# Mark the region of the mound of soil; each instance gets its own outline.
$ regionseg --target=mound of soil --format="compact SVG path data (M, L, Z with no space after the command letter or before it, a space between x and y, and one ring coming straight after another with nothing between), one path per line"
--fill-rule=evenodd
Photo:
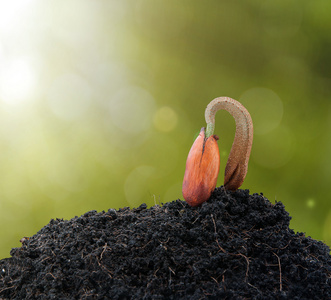
M226 192L221 188L217 188L210 199L199 207L191 208L187 203L180 200L149 208L144 204L134 209L125 208L117 210L111 209L105 212L92 211L70 220L57 219L52 221L33 236L22 240L22 246L11 250L11 257L0 261L0 299L7 299L331 299L331 262L328 246L301 233L296 233L289 229L290 217L281 202L272 205L262 194L249 195L249 190L239 190L235 192Z

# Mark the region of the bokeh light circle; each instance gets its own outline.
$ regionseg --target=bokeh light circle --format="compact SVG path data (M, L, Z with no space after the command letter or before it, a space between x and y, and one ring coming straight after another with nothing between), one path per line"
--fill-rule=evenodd
M316 200L313 198L308 198L306 201L306 205L309 209L313 209L316 205Z
M160 131L167 132L171 131L176 128L178 121L178 117L176 112L171 108L167 106L164 106L157 110L155 114L154 115L153 120L155 128Z

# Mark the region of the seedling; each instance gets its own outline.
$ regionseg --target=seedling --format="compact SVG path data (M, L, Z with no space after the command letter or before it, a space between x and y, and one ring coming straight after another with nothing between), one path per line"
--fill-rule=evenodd
M196 206L208 200L211 194L215 189L220 166L220 159L219 150L217 142L219 138L214 134L215 124L215 115L217 111L223 109L229 112L235 120L236 124L236 129L235 136L228 159L225 170L224 185L225 189L233 191L239 188L242 184L247 174L248 164L253 138L253 126L251 116L244 106L236 100L226 97L219 97L210 102L205 111L205 119L207 124L207 128L202 128L199 135L193 144L187 158L182 190L184 198L191 206Z

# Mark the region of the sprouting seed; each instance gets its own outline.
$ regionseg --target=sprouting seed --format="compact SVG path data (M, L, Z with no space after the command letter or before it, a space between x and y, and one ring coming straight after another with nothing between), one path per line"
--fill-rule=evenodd
M253 138L253 123L250 115L244 106L236 100L226 97L221 97L215 99L209 103L205 111L205 119L207 124L207 128L202 128L199 135L193 144L188 155L184 177L182 190L184 198L191 206L196 206L206 201L214 190L216 186L220 163L219 147L217 143L218 137L213 135L215 127L215 115L217 111L222 109L226 110L234 117L236 124L236 130L234 139L225 169L224 186L227 190L236 190L241 186L246 176Z

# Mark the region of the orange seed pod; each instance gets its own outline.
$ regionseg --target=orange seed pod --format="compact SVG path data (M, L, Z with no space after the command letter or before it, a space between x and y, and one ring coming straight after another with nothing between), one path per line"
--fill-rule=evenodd
M216 186L220 165L220 156L217 142L218 138L216 135L211 135L206 140L205 133L205 128L202 128L199 135L196 139L191 148L187 158L182 190L184 199L192 206L197 206L209 199Z

